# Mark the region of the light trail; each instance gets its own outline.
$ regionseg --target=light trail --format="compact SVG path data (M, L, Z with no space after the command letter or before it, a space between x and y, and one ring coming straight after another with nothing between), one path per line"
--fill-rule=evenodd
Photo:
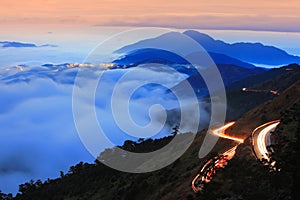
M276 121L275 121L260 131L257 137L257 146L260 153L263 157L265 159L269 161L268 151L266 147L267 139L267 137L270 133L273 130L277 127L280 122Z
M206 162L204 164L195 177L192 182L192 188L195 193L203 190L205 184L210 182L215 174L217 169L223 168L227 165L228 161L234 157L237 148L240 144L244 142L244 139L237 137L226 135L225 132L228 128L232 127L236 122L230 122L218 128L217 128L210 131L210 133L219 137L235 141L239 143L235 146L224 152L210 159ZM269 142L268 136L269 138L271 131L277 127L280 122L279 120L275 120L264 124L256 128L252 133L252 138L256 138L252 140L252 144L259 152L265 159L269 160L267 146ZM274 165L274 161L271 165Z
M233 158L236 152L237 146L239 145L235 146L222 154L229 160Z
M219 128L211 130L210 133L215 135L219 137L235 141L239 143L239 144L214 157L208 160L203 166L192 182L192 188L195 193L196 193L203 190L204 186L205 183L209 183L212 179L214 174L216 174L216 170L221 168L225 168L225 167L230 159L231 160L234 156L236 152L238 145L244 142L244 139L232 136L226 135L225 132L226 130L235 124L235 122L230 122Z
M197 193L199 190L195 185L196 182L200 175L201 174L197 174L197 176L193 179L192 184L192 188L195 193Z
M244 139L232 136L226 135L225 132L226 130L235 124L235 122L230 122L225 125L219 128L212 130L211 129L211 133L219 137L227 139L236 141L240 143L243 143L244 141Z
M271 93L275 95L280 95L280 93L278 91L274 90L256 90L244 88L242 88L242 91L246 92L250 92L265 93Z
M217 156L212 158L206 162L203 166L200 171L193 180L192 183L192 187L193 191L197 193L197 192L202 191L203 188L205 183L209 183L217 172L216 170L218 169L225 168L225 167L230 159L231 160L234 156L238 145L236 145L223 153Z

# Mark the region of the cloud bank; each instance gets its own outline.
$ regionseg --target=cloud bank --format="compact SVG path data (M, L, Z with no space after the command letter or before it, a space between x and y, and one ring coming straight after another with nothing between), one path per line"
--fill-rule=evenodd
M6 106L1 107L0 114L0 134L1 138L0 143L1 148L0 157L0 188L5 192L16 192L19 184L23 183L32 179L45 179L49 177L57 177L60 170L67 171L70 165L77 163L80 160L87 161L91 161L91 157L82 145L77 135L72 119L71 97L72 87L64 85L59 85L51 80L46 80L38 79L28 83L21 82L16 84L6 85L1 84L0 90L1 104Z
M15 193L18 189L18 185L30 180L53 178L58 176L60 171L67 171L69 167L81 161L88 162L92 162L94 159L85 148L81 142L76 130L72 113L72 95L73 85L59 82L55 82L53 78L39 77L37 73L33 73L29 81L25 82L21 78L17 81L8 84L0 80L0 101L1 105L6 105L0 108L0 144L1 148L0 155L0 187L2 191ZM96 99L95 104L99 123L105 131L110 140L116 145L121 145L125 139L138 139L130 136L121 130L115 122L114 117L111 112L110 101L112 90L118 80L131 69L124 70L112 70L106 71L101 80L96 93ZM130 106L130 113L133 120L140 125L145 125L149 123L149 108L154 104L161 104L167 109L174 109L178 108L178 102L173 94L166 95L166 88L153 84L148 84L136 90L131 99ZM144 68L137 71L133 79L129 79L122 83L122 89L125 91L133 85L139 84L144 80L149 78L153 83L162 81L170 88L187 77L185 75L164 70L162 71ZM175 118L167 122L161 131L152 137L160 137L171 133L171 129L177 122ZM154 114L154 122L158 127L162 122L162 113L158 112ZM192 117L194 108L190 103L186 98L185 103ZM94 104L85 101L84 97L79 97L82 103L81 106L94 106ZM186 120L183 132L187 132L189 130L189 120ZM86 125L89 129L89 119L82 115L82 120L86 120ZM108 146L99 143L99 152ZM123 103L122 98L116 102ZM118 113L121 117L124 113ZM17 73L27 73L22 71Z
M300 28L297 25L300 17L299 12L300 4L298 0L292 0L280 1L268 0L262 1L256 0L241 3L236 0L229 0L225 1L221 0L206 1L190 0L185 1L175 0L167 0L162 3L158 0L149 1L143 0L133 2L126 0L99 1L95 0L79 1L72 1L72 3L67 0L46 2L39 0L25 1L27 2L3 0L0 10L0 23L6 25L16 25L25 24L35 26L44 24L61 26L73 24L84 25L91 25L98 24L112 26L151 26L185 28L197 28L245 30L263 30L300 32ZM14 14L19 12L19 15Z

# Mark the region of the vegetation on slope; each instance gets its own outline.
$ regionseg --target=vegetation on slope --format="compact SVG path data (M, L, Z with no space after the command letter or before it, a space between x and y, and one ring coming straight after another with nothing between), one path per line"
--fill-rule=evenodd
M272 157L276 162L277 171L270 170L270 168L257 161L253 155L252 156L250 140L248 140L238 148L236 157L232 159L227 167L217 174L210 184L208 184L203 194L199 195L193 199L203 199L204 196L208 199L265 199L276 199L280 200L287 199L297 199L299 196L299 191L296 187L300 180L299 164L300 130L300 97L298 97L298 101L294 103L282 113L281 122L276 131L279 137L280 142L276 145L276 149L275 153ZM300 90L292 90L296 92Z

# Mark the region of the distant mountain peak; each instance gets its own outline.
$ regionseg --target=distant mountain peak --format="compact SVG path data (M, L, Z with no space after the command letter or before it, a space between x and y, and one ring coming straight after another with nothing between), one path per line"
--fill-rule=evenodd
M203 33L193 30L188 30L186 31L185 31L182 33L192 38L198 38L202 40L203 41L210 41L212 42L216 40L207 34Z
M300 64L300 57L291 55L283 50L273 46L268 46L263 44L259 42L252 43L248 42L239 42L230 44L220 40L217 40L207 34L203 33L193 30L186 30L183 34L193 39L205 49L210 55L216 54L220 54L224 55L222 60L226 61L225 63L219 62L216 64L238 64L232 61L234 60L238 60L244 63L249 63L254 65L263 66L275 66L286 65L292 63L296 63ZM157 37L148 39L142 40L133 44L127 45L116 51L116 53L127 53L134 50L147 48L160 49L166 47L168 47L164 50L170 50L174 52L179 52L183 55L188 55L200 51L189 43L182 37L182 33L177 32L168 32ZM231 60L225 59L225 57L232 58Z
M283 50L273 46L268 46L258 42L253 43L249 42L239 42L230 44L220 40L216 40L208 35L197 31L189 30L182 33L190 37L199 43L207 51L226 55L240 60L246 62L255 64L274 65L284 65L292 63L300 63L300 57L291 55Z

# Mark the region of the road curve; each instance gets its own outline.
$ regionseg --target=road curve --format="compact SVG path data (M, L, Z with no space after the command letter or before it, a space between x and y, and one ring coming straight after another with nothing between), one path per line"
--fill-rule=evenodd
M195 177L192 182L192 187L193 191L197 193L197 192L202 191L205 183L209 183L216 172L216 169L220 168L224 168L227 164L228 161L234 157L238 145L244 142L244 139L232 136L226 135L225 132L226 130L235 124L235 122L230 122L221 127L215 129L210 131L210 133L223 138L233 140L239 143L225 152L211 158L204 163ZM258 159L264 159L269 160L267 146L271 144L270 136L272 131L277 127L280 122L279 120L275 120L264 124L258 127L253 131L251 136L252 138L252 144L253 150L255 154Z
M275 120L270 122L269 122L262 125L256 128L252 133L252 142L253 150L257 159L261 160L264 159L269 160L269 154L267 148L267 146L271 144L270 141L270 133L275 130L278 125L280 122L279 120Z
M226 130L235 124L235 122L230 122L221 127L213 130L211 130L211 133L219 137L227 139L233 140L237 142L242 143L244 142L244 139L232 136L226 135L225 132Z
M211 130L210 133L222 138L229 139L237 142L239 143L235 146L218 155L211 158L203 164L199 171L195 177L192 182L192 187L193 191L197 193L198 192L203 190L204 184L210 182L217 169L224 168L227 164L228 161L234 157L238 145L244 142L244 139L232 136L226 135L225 132L226 130L235 124L235 122L230 122L218 128Z

